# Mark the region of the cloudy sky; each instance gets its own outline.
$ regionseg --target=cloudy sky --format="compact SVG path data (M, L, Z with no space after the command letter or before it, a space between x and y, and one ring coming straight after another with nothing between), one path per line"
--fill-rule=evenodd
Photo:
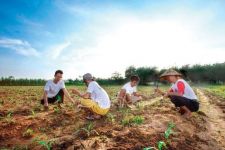
M123 75L126 68L132 65L137 67L142 66L156 66L161 69L188 64L208 64L225 62L225 1L221 0L159 0L109 0L105 1L101 0L34 0L1 0L0 5L0 75L5 77L12 75L18 78L43 78L47 79L52 78L55 70L63 69L65 78L75 78L87 72L91 72L94 76L106 78L110 77L113 72L118 71Z

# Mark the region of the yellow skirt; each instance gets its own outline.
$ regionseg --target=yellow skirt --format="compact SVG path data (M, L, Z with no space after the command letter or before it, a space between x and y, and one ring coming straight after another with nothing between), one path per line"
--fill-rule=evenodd
M104 109L100 107L97 103L90 99L81 99L81 104L86 107L93 111L95 113L101 115L106 115L108 113L109 109L108 107L108 109Z

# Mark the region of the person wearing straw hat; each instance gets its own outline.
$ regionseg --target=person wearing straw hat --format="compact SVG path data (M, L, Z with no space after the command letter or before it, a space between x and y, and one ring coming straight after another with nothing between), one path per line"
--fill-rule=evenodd
M93 76L89 73L87 73L83 75L83 80L87 87L87 91L83 94L76 89L73 89L72 92L82 98L79 105L77 107L86 109L85 108L90 111L90 113L88 117L85 117L90 120L99 119L103 116L107 114L110 108L111 103L108 95L104 89L95 81L94 80Z
M155 90L160 93L166 97L170 98L171 102L176 106L174 107L180 107L179 112L183 115L187 117L190 117L192 113L198 111L199 107L199 103L197 99L197 97L193 90L187 82L183 79L182 80L182 75L176 71L172 69L168 69L170 70L165 71L160 77L161 80L165 80L171 83L172 83L172 85L170 89L165 93L158 89Z

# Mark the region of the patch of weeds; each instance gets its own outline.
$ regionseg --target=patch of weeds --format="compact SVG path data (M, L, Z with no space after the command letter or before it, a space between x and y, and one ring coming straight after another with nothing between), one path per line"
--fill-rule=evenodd
M8 124L14 124L15 122L15 121L12 116L13 113L11 112L9 112L5 118L4 116L4 121Z
M128 126L129 127L133 125L139 125L143 123L144 122L144 118L141 116L131 116L129 117L124 117L121 121L121 125L124 126Z
M108 121L113 124L114 122L115 124L115 115L111 114L113 113L108 113L107 116L107 121Z
M34 133L33 129L28 128L25 132L23 132L22 136L28 138L33 136L34 134Z
M129 118L125 118L121 120L121 125L125 127L125 126L129 126L127 127L131 126L131 122Z
M99 134L95 129L94 131L94 126L93 122L90 122L86 124L85 127L79 129L74 133L81 133L79 132L84 131L88 138L92 133L96 133L98 136Z
M130 112L131 110L128 108L119 108L119 112L124 116L127 116Z
M61 113L61 109L57 106L55 106L54 108L53 106L54 113L58 114Z
M144 109L144 105L140 103L139 102L136 106L136 108L139 110L137 111L142 111Z
M135 125L139 125L143 123L144 122L144 118L141 116L134 116L136 117L132 118L132 123L137 124Z
M39 127L38 129L39 131L44 133L47 132L48 129L44 127Z
M51 141L47 141L38 139L40 138L36 138L32 141L35 142L40 145L47 150L51 150L52 148L52 144L55 142Z
M33 120L36 116L36 114L34 110L31 110L31 116L30 114L29 118L33 118Z

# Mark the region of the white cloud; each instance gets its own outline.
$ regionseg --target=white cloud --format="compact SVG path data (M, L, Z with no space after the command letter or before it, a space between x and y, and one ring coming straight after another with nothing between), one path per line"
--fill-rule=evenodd
M67 3L61 0L56 0L55 3L56 6L63 11L67 12L73 15L80 15L84 16L92 14L91 13L91 11L88 7L77 5Z
M15 50L18 54L26 56L39 56L40 54L36 49L31 46L29 42L22 40L18 39L6 38L0 38L0 47L2 47L10 49Z
M49 47L47 51L46 52L47 57L55 60L56 59L61 55L63 51L71 45L71 42L66 42L62 43Z
M75 40L68 50L68 53L63 54L60 62L65 71L70 73L65 77L70 78L81 75L86 72L90 72L99 77L110 77L113 72L118 71L123 74L126 68L131 65L137 66L156 66L160 68L168 68L174 66L181 66L187 64L206 64L220 62L224 62L225 58L225 48L223 43L217 43L217 47L213 46L216 42L214 38L219 36L211 33L210 31L206 33L204 29L204 23L208 20L192 23L190 18L165 19L165 18L150 19L126 16L116 16L117 19L111 20L111 25L107 26L99 27L94 28L93 32L94 34L93 39L88 40L78 49L73 47L73 45L80 45ZM88 45L89 43L93 43L95 40L95 44ZM203 34L208 36L202 38ZM95 27L92 23L91 28Z

